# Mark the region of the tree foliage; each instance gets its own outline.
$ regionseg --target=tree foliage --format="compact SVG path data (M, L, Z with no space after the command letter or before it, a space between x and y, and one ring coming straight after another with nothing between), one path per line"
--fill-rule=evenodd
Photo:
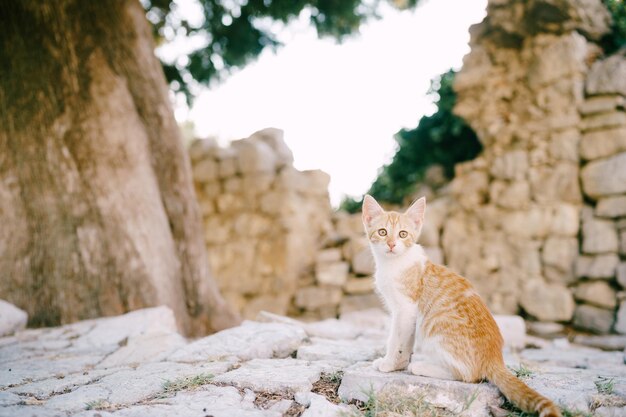
M603 2L608 9L612 17L612 22L611 33L604 37L602 44L607 53L611 53L624 47L626 47L626 3L622 0L603 0Z
M147 16L153 25L155 36L160 43L169 41L176 36L184 36L197 39L201 45L194 50L177 58L174 62L163 62L164 71L171 88L175 91L184 93L189 100L192 96L190 86L194 83L207 84L221 79L234 69L241 68L253 60L266 48L276 48L281 45L275 33L275 23L280 22L286 24L301 15L307 16L310 22L316 29L319 36L324 37L330 36L340 40L357 31L360 25L368 19L377 17L381 0L198 0L202 10L202 24L193 23L181 15L174 0L141 0L147 11ZM414 7L419 0L387 0L390 4L401 9Z
M369 190L369 194L373 195L378 200L394 204L401 204L405 198L412 193L417 183L423 180L428 167L437 164L443 166L446 177L453 178L455 163L475 158L482 148L475 133L462 119L452 113L456 100L453 84L455 72L451 70L432 80L429 94L435 95L436 113L422 117L416 128L409 130L401 130L395 136L398 147L391 163L383 167ZM347 197L342 203L341 208L350 211L358 211L361 202Z

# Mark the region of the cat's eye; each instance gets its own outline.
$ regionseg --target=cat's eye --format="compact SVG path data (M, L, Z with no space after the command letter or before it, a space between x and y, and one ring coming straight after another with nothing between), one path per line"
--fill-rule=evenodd
M386 236L387 234L387 233L386 229L382 228L378 230L378 234L381 236Z
M404 230L403 230L399 232L399 237L402 238L406 238L408 236L408 232Z

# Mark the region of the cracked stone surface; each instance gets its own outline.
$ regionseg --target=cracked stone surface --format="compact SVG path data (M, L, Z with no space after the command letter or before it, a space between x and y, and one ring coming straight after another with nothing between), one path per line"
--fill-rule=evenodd
M284 358L295 352L307 335L302 328L293 325L280 323L262 323L247 321L241 325L198 340L176 351L168 359L177 362L186 362L190 363L199 361L228 359L237 360L248 360L256 358L270 358L275 357Z
M416 376L406 372L381 373L374 369L370 363L360 363L347 368L344 373L341 385L338 392L340 397L345 400L355 400L366 401L372 392L378 392L385 391L392 392L396 395L417 396L423 396L425 400L435 405L444 407L455 412L466 411L473 416L489 416L489 405L500 405L501 398L497 389L489 384L471 384Z
M353 401L367 399L370 392L377 396L392 394L400 398L422 398L430 404L464 416L488 416L492 407L498 407L503 401L497 389L489 383L471 384L418 377L405 372L380 373L372 368L372 360L383 354L389 317L379 310L352 312L339 318L313 323L305 323L263 312L259 322L246 322L238 327L193 341L183 338L178 332L170 309L160 307L136 311L122 316L85 321L55 328L22 330L12 336L0 338L0 417L81 417L250 416L277 417L298 411L305 417L359 415ZM601 417L626 415L626 368L623 351L605 351L571 344L562 338L552 341L527 337L517 317L500 322L511 337L504 357L512 369L526 368L525 382L567 409ZM337 382L338 398L319 387L329 376Z

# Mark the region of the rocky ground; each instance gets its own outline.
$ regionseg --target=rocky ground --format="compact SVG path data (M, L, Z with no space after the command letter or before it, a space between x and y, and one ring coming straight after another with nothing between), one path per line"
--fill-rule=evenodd
M0 339L0 417L61 416L103 417L214 416L327 416L390 415L495 416L516 415L503 401L495 387L487 383L469 384L418 377L404 372L380 373L372 368L371 361L384 352L387 318L379 309L346 314L340 318L312 323L303 323L284 317L261 313L258 321L248 321L241 326L190 342L178 334L172 312L164 307L134 311L123 316L81 322L56 328L25 330ZM532 387L553 399L571 415L626 416L626 370L623 351L606 351L569 344L566 339L547 341L526 336L518 318L505 316L499 320L508 342L506 357L510 367ZM593 342L602 343L604 339L587 339Z

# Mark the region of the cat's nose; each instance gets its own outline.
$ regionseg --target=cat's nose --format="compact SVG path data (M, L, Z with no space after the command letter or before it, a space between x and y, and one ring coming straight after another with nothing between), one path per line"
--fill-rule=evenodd
M393 250L396 245L394 242L387 242L387 244L391 251L392 250Z

